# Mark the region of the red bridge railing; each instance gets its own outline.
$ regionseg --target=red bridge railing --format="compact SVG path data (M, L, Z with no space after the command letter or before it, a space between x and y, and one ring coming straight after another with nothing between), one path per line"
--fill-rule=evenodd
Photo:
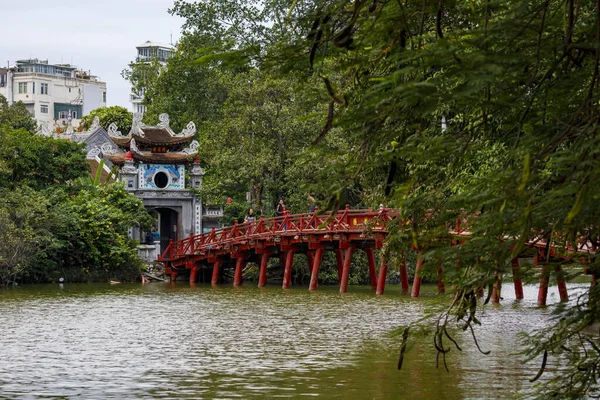
M217 247L237 244L248 240L272 236L290 236L312 234L320 234L350 232L363 232L370 229L381 232L386 232L385 222L393 218L396 214L390 209L381 209L376 211L366 210L352 210L348 207L334 214L328 213L285 214L281 217L269 218L262 217L255 221L240 224L236 222L234 225L204 233L190 236L182 240L172 241L158 260L172 260L192 254Z

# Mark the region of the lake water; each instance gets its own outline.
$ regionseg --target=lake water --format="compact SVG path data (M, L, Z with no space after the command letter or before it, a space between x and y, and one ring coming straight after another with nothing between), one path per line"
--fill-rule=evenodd
M426 311L449 301L448 297L436 296L434 286L424 286L418 300L402 293L397 285L387 285L385 296L375 296L370 288L350 286L348 293L339 294L336 287L321 287L313 293L301 287L285 290L275 286L259 289L248 283L243 288L198 286L177 282L177 284L100 284L30 285L0 291L0 398L124 398L199 399L253 398L436 399L471 399L512 398L517 391L527 387L529 379L536 374L539 364L522 364L517 354L517 332L542 327L548 323L550 310L536 307L537 287L525 286L525 300L516 302L511 284L503 284L503 304L486 306L478 336L482 349L493 351L487 356L479 354L467 335L456 334L464 351L452 350L448 355L449 374L443 367L437 368L431 335L419 338L412 335L402 371L396 370L401 339L390 334L397 328L421 318ZM549 302L558 302L557 290L550 288ZM570 285L570 293L575 288L584 289L582 285Z

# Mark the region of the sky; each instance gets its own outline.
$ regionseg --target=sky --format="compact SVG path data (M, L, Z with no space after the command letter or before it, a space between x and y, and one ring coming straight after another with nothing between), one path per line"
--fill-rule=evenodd
M137 55L136 46L148 40L165 43L176 42L181 35L181 26L185 20L170 15L167 10L172 7L174 0L28 0L0 0L0 35L3 39L0 43L0 66L5 67L8 62L12 66L16 60L32 58L47 59L51 64L62 63L72 64L83 70L89 70L107 84L107 106L119 105L130 109L129 97L130 91L130 84L121 77L121 72Z

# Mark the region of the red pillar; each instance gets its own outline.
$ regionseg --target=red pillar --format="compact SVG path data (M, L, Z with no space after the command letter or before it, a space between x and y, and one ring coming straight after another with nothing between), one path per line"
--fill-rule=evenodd
M267 282L267 267L268 261L270 257L270 252L271 251L265 250L261 257L260 269L259 274L259 278L258 287L262 287L261 288L265 286Z
M501 275L497 272L499 271L495 271L495 280L492 289L491 301L494 303L498 304L500 302L501 292Z
M385 255L383 255L381 259L381 261L379 270L378 281L376 292L377 295L383 295L384 293L387 270L388 267L387 262Z
M314 259L314 263L312 267L312 272L310 281L309 290L316 290L318 286L318 275L320 270L320 266L324 250L323 248L318 248L315 255Z
M238 257L236 261L236 267L234 275L234 279L233 286L237 287L242 285L242 271L246 264L246 258L244 257Z
M561 302L566 302L570 299L569 298L566 285L564 273L560 265L557 265L555 269L558 288Z
M542 269L542 273L540 279L540 283L538 295L538 299L537 304L540 306L544 306L546 305L549 282L550 271L549 266L544 265Z
M295 255L295 250L290 250L286 252L286 254L284 276L282 288L286 289L291 287L291 276L293 263L294 253Z
M306 254L308 264L309 276L311 276L314 262L314 251L308 251Z
M522 282L520 273L519 258L515 258L511 261L513 277L515 294L516 299L522 299L524 298L523 291Z
M369 275L372 288L372 289L376 289L377 287L377 275L376 271L375 262L374 252L372 248L367 248L365 249L364 249L367 255L368 261L369 271Z
M540 278L540 284L538 293L538 297L537 304L540 306L546 306L547 296L549 283L550 269L546 264L542 266L542 270ZM538 265L540 258L544 257L539 254L541 250L538 250L534 257L534 265Z
M406 259L404 258L401 266L400 267L400 278L403 292L408 292L409 288L409 282L407 268L406 263Z
M190 284L195 284L197 280L197 275L198 269L197 265L193 264L195 265L191 266L190 277Z
M172 271L170 275L170 278L171 282L175 282L176 280L177 275L178 277L178 272L174 271Z
M355 245L351 245L346 249L346 253L344 257L342 276L340 283L340 293L345 293L347 290L349 275L350 270L350 266L352 259L352 255L355 249Z
M337 266L338 276L339 281L341 281L343 268L343 259L342 250L338 249L335 249L334 252L335 253Z
M445 293L445 285L443 281L443 269L441 266L438 268L437 275L438 293L441 293L439 294Z
M213 270L211 284L212 286L216 286L218 284L219 274L219 270L221 263L221 259L217 259L214 263L213 266Z
M420 271L424 264L424 261L422 256L422 252L420 249L417 258L417 262L415 271L415 275L413 283L411 296L414 297L419 297L422 278L420 275Z

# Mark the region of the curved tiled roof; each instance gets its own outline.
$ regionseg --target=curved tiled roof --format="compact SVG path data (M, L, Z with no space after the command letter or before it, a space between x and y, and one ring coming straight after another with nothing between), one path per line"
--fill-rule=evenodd
M172 151L181 150L183 146L191 141L196 131L196 127L193 122L189 122L185 128L180 133L176 134L169 126L169 118L168 114L164 113L159 116L160 123L156 126L148 126L141 122L142 117L140 113L135 113L133 120L132 127L127 135L122 134L114 123L110 125L107 131L108 134L115 144L124 149L129 149L132 138L135 138L140 147L145 149L151 146L157 146L166 147Z
M140 153L132 152L133 159L138 162L142 162L150 164L180 164L190 162L194 156L179 152L175 153ZM124 165L126 154L118 154L108 155L108 154L104 156L116 165Z

